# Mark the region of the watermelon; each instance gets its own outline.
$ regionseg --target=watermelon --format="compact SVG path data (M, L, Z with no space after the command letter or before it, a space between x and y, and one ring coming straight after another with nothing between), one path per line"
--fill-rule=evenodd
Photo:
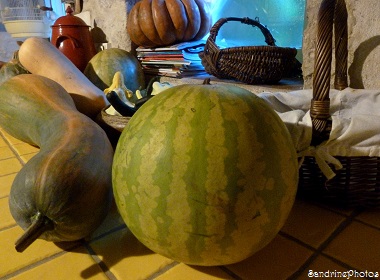
M91 59L87 65L83 73L92 83L102 90L110 87L114 76L116 72L120 71L124 78L125 86L133 92L139 89L145 89L145 77L140 63L134 55L125 50L117 48L111 48L109 49L105 49L99 52L94 56Z
M294 202L298 179L298 165L296 152L287 129L277 114L262 100L250 92L237 86L211 85L179 85L166 90L153 97L137 111L121 134L115 151L112 174L115 201L122 217L127 226L140 242L155 252L177 261L192 265L210 266L231 264L244 260L268 244L276 235L284 224Z

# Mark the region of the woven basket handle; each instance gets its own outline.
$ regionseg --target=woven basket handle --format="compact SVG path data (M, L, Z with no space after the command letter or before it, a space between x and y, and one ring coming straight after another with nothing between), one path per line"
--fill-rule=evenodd
M332 125L330 111L330 101L329 97L332 54L332 43L333 25L335 36L335 75L334 88L341 90L348 86L347 79L347 43L348 39L347 28L347 12L346 5L344 0L323 0L320 7L318 17L317 44L315 52L315 60L313 84L313 98L311 102L310 112L313 128L312 145L317 145L328 139L330 134Z
M217 21L212 27L210 30L210 34L209 39L211 39L215 42L216 38L221 27L226 23L230 21L236 21L259 28L264 36L265 38L265 42L270 46L275 46L275 40L269 30L257 20L254 20L247 17L243 18L232 17L228 17L226 18L222 18Z

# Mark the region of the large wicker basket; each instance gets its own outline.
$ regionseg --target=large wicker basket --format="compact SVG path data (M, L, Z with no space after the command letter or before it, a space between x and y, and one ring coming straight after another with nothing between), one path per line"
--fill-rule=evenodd
M347 12L345 0L322 0L318 16L318 23L317 40L313 86L313 97L310 108L313 130L312 145L317 145L328 138L332 127L331 117L329 112L330 106L329 99L332 52L332 42L333 26L335 31L335 88L341 90L347 87ZM343 164L343 169L336 171L336 176L328 182L318 167L314 158L309 157L304 160L300 170L299 195L342 206L351 207L380 207L380 157L336 157Z
M230 17L219 19L212 27L203 52L199 55L206 72L218 78L225 79L231 79L250 84L271 84L276 83L281 80L285 76L287 72L291 71L296 63L295 57L297 53L296 48L291 48L279 47L275 45L275 40L268 29L257 20L253 20L249 18L241 18ZM216 38L221 26L230 21L237 21L241 23L258 27L264 35L267 46L245 46L220 49L216 43Z

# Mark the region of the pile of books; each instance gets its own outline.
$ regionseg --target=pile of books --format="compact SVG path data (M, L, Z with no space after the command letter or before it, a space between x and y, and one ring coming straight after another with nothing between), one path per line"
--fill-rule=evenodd
M178 78L190 76L201 75L206 73L198 54L204 50L205 42L206 41L202 40L201 41L185 42L165 47L151 48L138 47L136 50L138 58L142 65L145 74L156 76L165 76Z

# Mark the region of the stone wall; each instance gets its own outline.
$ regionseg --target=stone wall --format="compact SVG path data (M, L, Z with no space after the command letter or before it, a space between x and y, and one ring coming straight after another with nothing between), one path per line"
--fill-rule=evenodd
M353 88L357 88L380 89L380 83L378 66L380 62L380 20L378 13L380 10L380 0L367 0L363 1L351 0L346 0L348 11L348 66L349 86ZM321 0L308 0L306 10L307 19L303 42L303 71L305 83L304 84L305 88L310 88L312 85L312 78L314 67L314 52L316 40L316 24L319 7Z
M138 0L83 0L83 11L90 11L94 26L92 32L95 43L111 43L111 46L127 50L131 50L131 42L127 33L126 28L127 15L130 10L137 1Z

